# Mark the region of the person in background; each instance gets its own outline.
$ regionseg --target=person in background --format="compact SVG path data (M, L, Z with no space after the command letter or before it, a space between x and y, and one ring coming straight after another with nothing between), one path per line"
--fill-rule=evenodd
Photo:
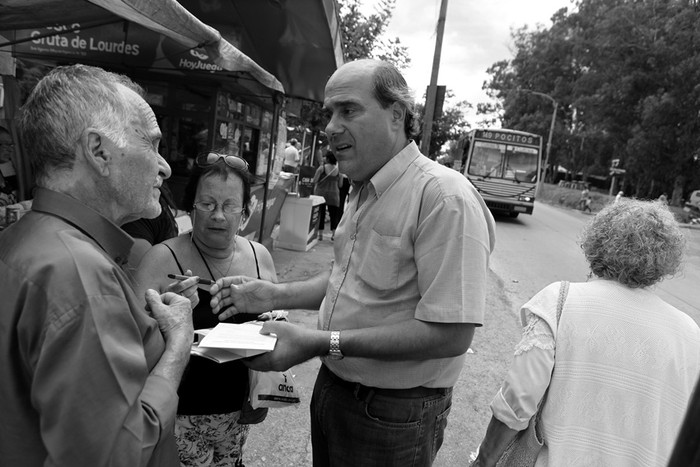
M174 466L178 461L173 429L178 398L176 391L189 357L193 336L190 302L173 292L184 293L194 282L185 282L161 295L149 289L140 297L134 293L130 278L122 269L133 241L118 226L138 218L159 215L159 187L172 171L157 151L161 133L142 89L125 77L84 65L55 68L36 85L20 112L18 125L21 139L36 176L37 187L32 210L1 233L0 250L0 411L0 458L6 466Z
M341 218L345 208L345 207L348 194L351 186L351 182L349 178L344 174L340 173L339 199L340 215Z
M185 234L156 245L146 253L136 274L138 290L153 289L164 290L175 285L167 274L192 275L214 281L228 275L249 275L263 280L276 281L276 271L269 251L262 245L237 236L243 218L249 215L251 177L245 159L219 152L204 152L197 157L194 171L185 190L183 205L192 207L191 216L193 228L191 234ZM252 423L260 423L266 414L266 409L259 409L255 420L251 420L251 414L242 413L248 396L248 368L240 361L218 363L193 354L178 391L180 397L175 431L182 466L243 466L243 449ZM188 296L193 302L193 320L195 329L213 328L219 321L210 306L210 286L200 284L193 296ZM258 319L256 314L239 314L226 321L239 323Z
M298 167L301 161L301 157L299 151L297 147L298 141L293 137L289 142L289 146L285 148L284 164L282 170L286 172L294 173L298 173Z
M161 207L161 212L157 217L152 219L142 218L128 223L121 226L122 230L128 233L134 240L134 244L131 250L127 265L133 272L137 269L142 257L151 246L177 236L178 234L178 226L173 213L176 209L172 198L172 194L165 183L160 188L159 203Z
M423 156L412 139L416 120L411 92L399 71L391 63L375 60L360 60L343 64L326 84L324 105L331 118L325 130L340 167L355 183L347 209L336 231L333 268L305 281L277 284L244 277L226 277L212 287L214 311L221 317L273 309L320 309L317 331L286 323L266 323L261 331L278 335L275 350L247 361L251 369L282 370L320 355L322 360L310 406L314 466L430 466L441 446L453 392L476 327L483 323L489 257L494 245L494 221L481 197L463 175Z
M586 205L586 200L589 198L590 192L588 185L585 185L584 189L582 190L580 199L578 205L579 209L584 210Z
M556 318L559 283L548 285L521 308L523 338L516 347L514 360L507 378L491 404L493 415L474 466L494 466L512 439L527 426L548 387L548 392L542 404L540 424L544 445L537 459L537 466L605 465L619 467L666 466L687 405L700 371L700 328L689 316L659 298L651 289L664 278L678 273L684 256L685 238L672 213L662 203L622 200L601 210L582 233L581 246L595 280L571 284L558 324Z
M325 226L325 220L326 210L329 212L330 220L331 240L334 240L335 231L342 215L340 208L339 189L340 177L337 165L337 161L331 150L327 151L324 156L324 163L318 167L314 177L315 194L324 197L325 203L321 204L319 208L319 226L318 239L323 241L323 233Z
M592 198L589 194L584 201L584 205L582 210L585 212L588 211L586 212L592 213L591 205L592 203Z
M0 125L0 207L17 203L18 199L18 192L17 194L18 185L16 173L12 158L14 153L14 143L10 132Z

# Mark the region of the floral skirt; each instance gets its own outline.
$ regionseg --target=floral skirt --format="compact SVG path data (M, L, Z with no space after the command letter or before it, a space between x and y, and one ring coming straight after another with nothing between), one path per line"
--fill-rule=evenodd
M202 467L206 466L219 467L232 467L242 465L242 451L251 426L237 423L241 413L239 410L233 413L205 415L177 415L175 426L175 433L181 466L188 467Z

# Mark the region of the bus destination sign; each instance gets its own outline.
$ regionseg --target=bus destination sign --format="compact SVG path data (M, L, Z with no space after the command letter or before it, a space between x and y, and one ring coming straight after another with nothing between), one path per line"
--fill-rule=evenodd
M501 142L532 145L535 146L539 146L541 137L536 135L517 134L508 132L502 132L495 130L477 130L475 134L475 138Z

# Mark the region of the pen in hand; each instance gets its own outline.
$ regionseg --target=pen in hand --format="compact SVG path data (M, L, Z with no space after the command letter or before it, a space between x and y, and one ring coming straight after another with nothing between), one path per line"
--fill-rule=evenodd
M181 280L185 280L190 278L191 276L180 275L176 274L168 274L167 277L171 279ZM199 279L198 277L198 283L200 284L207 285L211 285L215 282L214 281L200 277Z

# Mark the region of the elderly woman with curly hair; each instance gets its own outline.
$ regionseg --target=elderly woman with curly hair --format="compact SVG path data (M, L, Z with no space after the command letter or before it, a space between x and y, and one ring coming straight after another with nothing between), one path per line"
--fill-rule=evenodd
M509 465L499 461L513 440L522 435L541 404L537 426L544 443L536 458L535 466L665 466L667 462L700 370L700 329L690 317L662 300L651 291L654 284L678 272L684 255L685 239L670 211L663 203L622 200L603 209L582 232L581 246L592 271L586 283L554 283L544 288L521 308L521 320L524 327L509 374L491 404L493 415L474 466ZM557 316L558 303L562 313Z

